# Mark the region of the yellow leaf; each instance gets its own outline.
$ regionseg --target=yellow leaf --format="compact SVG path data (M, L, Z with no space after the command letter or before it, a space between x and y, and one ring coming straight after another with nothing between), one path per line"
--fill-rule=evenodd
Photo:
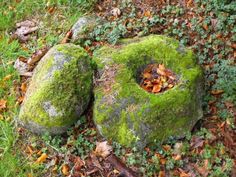
M6 76L3 78L3 81L6 81L11 79L12 75L11 74Z
M48 157L46 153L43 153L36 161L36 163L41 163L45 161L47 157Z

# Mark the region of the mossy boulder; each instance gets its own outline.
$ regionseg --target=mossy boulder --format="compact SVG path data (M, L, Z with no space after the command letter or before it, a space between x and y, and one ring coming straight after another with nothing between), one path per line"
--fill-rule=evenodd
M40 61L35 69L24 101L19 114L18 121L19 123L30 130L35 133L41 133L48 132L52 134L59 134L64 132L75 122L76 122L87 107L90 100L92 89L92 78L93 72L91 67L90 58L84 49L73 44L61 44L53 47L49 51Z
M102 48L95 53L94 58L97 64L97 73L96 86L94 92L95 96L94 111L94 120L97 127L101 134L108 139L114 140L128 147L133 146L143 147L148 144L152 144L157 141L162 142L171 136L180 137L184 136L202 116L201 99L202 92L201 88L202 78L202 72L200 68L196 63L196 59L191 50L180 45L178 41L164 36L153 35L146 37L126 40L121 42L119 46L107 46ZM141 72L147 65L154 63L163 64L174 72L179 78L177 85L171 89L159 94L153 94L146 91L139 86L138 79Z

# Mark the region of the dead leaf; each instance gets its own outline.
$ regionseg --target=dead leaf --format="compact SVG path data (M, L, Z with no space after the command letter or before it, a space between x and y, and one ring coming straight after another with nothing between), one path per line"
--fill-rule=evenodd
M211 93L213 95L218 95L224 93L224 90L212 90Z
M12 74L5 76L3 79L3 81L7 81L11 79L13 75Z
M145 17L151 18L152 16L150 11L145 11L144 14Z
M71 30L69 30L66 34L65 36L60 43L63 44L68 43L70 41L73 34L73 31Z
M48 156L46 153L43 153L36 161L36 163L43 163L45 160L46 162L46 160Z
M176 161L181 160L181 155L179 154L176 155L172 158Z
M165 172L163 171L159 171L158 177L165 177Z
M209 29L207 24L203 24L202 27L205 28L203 29L207 31Z
M63 174L63 175L68 176L70 174L69 170L70 172L70 168L68 164L64 164L63 166L62 164L62 169L61 170Z
M6 105L7 101L3 99L1 99L0 102L0 110L2 110L6 108L7 106Z
M153 86L152 94L153 93L157 93L161 91L161 85L157 84Z
M47 52L49 48L48 47L44 47L34 52L30 58L27 62L27 64L32 65L39 61Z
M96 154L92 153L91 152L90 156L92 160L93 165L101 170L103 169L96 156Z
M193 137L191 141L190 146L192 149L200 148L198 147L203 147L204 143L204 139L200 137L194 136Z
M22 86L20 87L22 92L25 93L27 89L27 84L28 83L24 82L20 85Z
M112 151L112 147L106 143L109 143L106 141L103 142L97 142L96 145L95 153L97 156L101 156L101 157L105 158L110 155Z
M118 17L121 15L121 12L119 8L114 8L111 10L111 14L117 18Z

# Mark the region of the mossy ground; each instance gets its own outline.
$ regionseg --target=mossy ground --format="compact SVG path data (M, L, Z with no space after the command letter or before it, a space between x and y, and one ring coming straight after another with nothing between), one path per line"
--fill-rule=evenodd
M148 143L158 140L164 140L171 135L180 136L184 134L191 129L195 122L202 117L201 102L201 91L202 73L200 67L196 64L194 55L190 50L180 46L178 42L167 37L152 35L139 40L140 41L121 46L117 49L110 49L106 47L95 55L95 59L98 64L98 70L104 70L105 66L110 67L117 63L121 66L116 70L115 82L112 86L110 93L104 92L103 86L98 86L95 90L95 98L94 119L103 135L115 140L124 145L129 146L133 144L138 144L144 146ZM179 78L179 84L172 89L158 95L148 93L141 88L137 83L138 73L139 69L151 63L161 63L176 73ZM113 103L106 102L103 98L109 95L115 99Z

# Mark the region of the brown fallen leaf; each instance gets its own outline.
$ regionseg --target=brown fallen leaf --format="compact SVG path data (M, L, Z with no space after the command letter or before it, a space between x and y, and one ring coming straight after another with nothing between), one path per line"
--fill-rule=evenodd
M36 163L43 163L45 160L46 162L46 160L48 156L46 153L43 153L36 161Z
M60 43L63 44L67 43L71 40L73 33L72 29L71 31L70 29L66 34L65 36Z
M101 156L101 157L105 158L110 155L112 151L112 147L106 143L109 143L106 141L103 142L97 142L96 145L95 153L97 156Z
M213 95L218 95L224 93L224 90L212 90L211 93Z
M96 156L96 154L92 153L91 152L90 156L92 160L93 165L99 169L102 170L103 169Z
M20 88L23 93L25 93L27 89L27 84L28 83L24 82L22 83Z
M158 177L165 177L166 176L164 171L159 171Z
M201 147L199 148L203 147L204 143L204 139L200 137L196 136L193 136L191 140L190 146L193 150L194 149Z
M30 58L27 62L27 64L32 65L39 61L47 52L49 49L48 47L44 47L34 52Z
M68 176L70 173L70 168L68 164L66 164L62 165L62 167L61 172L62 170L63 175Z

